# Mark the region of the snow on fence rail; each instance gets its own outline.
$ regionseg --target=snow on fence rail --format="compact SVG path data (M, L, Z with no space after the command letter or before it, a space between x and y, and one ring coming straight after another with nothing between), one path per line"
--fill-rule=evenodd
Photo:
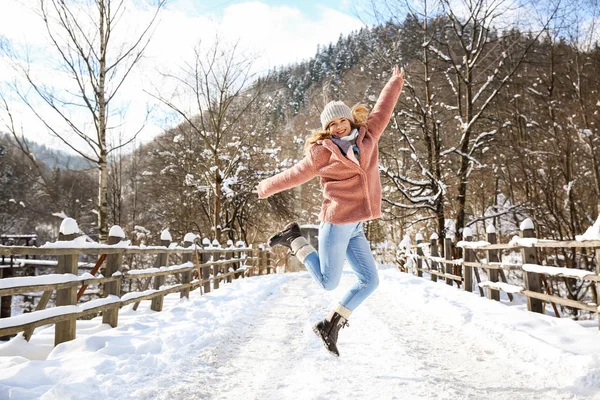
M203 247L196 243L197 235L186 234L183 246L174 246L170 235L166 230L161 237L161 245L149 247L131 246L124 239L123 231L118 227L111 229L107 245L84 243L77 236L78 229L64 229L61 225L61 233L57 242L41 247L13 246L0 246L0 255L13 255L17 254L57 256L56 274L30 277L19 277L0 279L0 297L35 292L44 292L34 312L0 319L0 337L23 332L25 339L29 340L35 328L44 325L55 324L55 345L76 338L76 319L101 312L103 316L103 323L107 323L113 327L117 327L119 307L134 303L134 310L142 300L151 300L151 310L162 311L164 295L180 291L181 297L189 297L190 291L197 289L205 293L218 289L221 282L230 282L235 279L273 273L275 268L271 266L271 254L260 246L257 250L240 242L236 248L230 241L229 247L213 246L205 240ZM156 255L154 267L145 269L122 270L122 257L131 254ZM77 276L78 256L83 254L100 255L93 272ZM87 285L103 285L103 298L78 304L80 295ZM121 295L123 279L140 280L142 290ZM169 255L181 255L182 263L169 266ZM53 291L56 291L56 307L45 309ZM166 276L174 276L177 282L170 285L166 284ZM94 276L103 263L105 263L103 275Z
M489 299L498 301L500 291L504 291L512 302L514 293L526 296L528 311L544 313L543 301L551 303L558 318L559 314L555 304L596 313L600 330L600 308L598 300L600 296L600 231L593 235L588 232L574 241L541 240L536 238L533 223L529 218L521 224L520 236L514 238L507 244L497 244L496 234L493 226L488 227L486 234L486 241L473 241L472 229L466 228L463 234L464 240L457 243L457 247L462 248L463 258L454 258L455 250L452 239L446 238L442 244L444 257L439 256L438 237L434 233L429 242L425 242L421 234L416 236L416 245L409 245L405 239L403 243L407 250L406 256L412 261L401 265L401 269L413 269L419 278L423 276L423 272L429 273L433 282L443 278L446 284L461 286L467 291L473 291L473 274L477 282L480 295L484 296L483 288L487 288L487 295ZM595 260L595 271L581 269L541 265L538 259L538 252L542 249L573 249L580 248L588 250ZM565 298L554 294L547 280L562 278L567 285L569 280L579 280L589 282L593 296L593 302L586 302L573 298ZM521 252L522 263L500 263L499 250L516 250ZM507 271L516 270L523 272L523 286L508 284L505 271ZM488 279L482 283L478 268L487 271ZM423 252L424 247L429 248L429 255ZM598 230L598 224L594 224L594 229ZM567 297L572 297L570 292Z

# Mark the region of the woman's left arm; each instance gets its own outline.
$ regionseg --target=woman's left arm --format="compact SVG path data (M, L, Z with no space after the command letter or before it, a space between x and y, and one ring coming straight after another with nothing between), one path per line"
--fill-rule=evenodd
M381 92L375 105L367 120L368 130L375 139L378 140L388 124L398 99L403 87L404 79L404 71L397 66L394 69L392 76Z

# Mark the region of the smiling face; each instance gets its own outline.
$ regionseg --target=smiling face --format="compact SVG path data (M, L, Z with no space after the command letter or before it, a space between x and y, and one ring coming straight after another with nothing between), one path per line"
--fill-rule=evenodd
M331 134L339 137L343 137L349 135L352 129L350 122L347 118L341 118L333 119L329 124L327 128Z

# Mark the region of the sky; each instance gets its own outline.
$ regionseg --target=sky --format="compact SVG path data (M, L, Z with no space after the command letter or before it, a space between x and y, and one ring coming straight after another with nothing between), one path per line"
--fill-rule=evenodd
M178 293L166 295L162 312L151 312L149 300L142 302L136 312L131 304L120 309L118 327L102 324L102 317L77 321L77 339L53 347L54 329L52 325L38 328L27 343L20 334L8 342L0 344L0 398L9 400L184 399L330 399L383 400L474 399L515 400L600 399L600 335L596 320L577 321L554 317L549 304L545 315L527 312L523 296L517 294L511 303L503 292L499 303L448 285L442 280L433 283L427 274L420 278L385 265L379 266L380 286L350 315L349 326L341 330L338 337L339 359L329 354L312 331L312 325L324 318L357 279L347 264L340 284L334 291L323 291L306 272L267 275L236 280L202 296L195 289L188 299L180 299Z
M253 67L254 73L263 74L274 67L298 62L314 56L318 45L325 45L364 26L367 16L360 13L360 0L294 1L260 0L256 1L224 0L199 1L195 0L170 0L161 12L152 39L138 68L122 88L118 103L119 109L127 110L113 117L113 125L118 127L113 135L126 138L143 126L149 109L152 116L139 136L141 141L147 141L175 122L159 112L156 103L145 91L159 91L164 94L175 89L162 82L160 73L177 73L185 62L189 62L194 46L200 41L207 47L217 36L230 43L238 42L243 52L257 58ZM59 91L70 87L73 83L60 69L48 43L45 29L39 17L32 11L38 2L34 0L3 0L0 6L0 38L17 50L21 61L27 57L29 66L41 83ZM57 115L47 109L31 95L18 72L11 67L11 61L5 56L0 56L0 69L6 73L0 75L0 89L9 102L15 125L26 136L53 147L66 147L50 135L38 118L27 109L10 88L15 82L19 82L42 116L52 127L63 125ZM113 39L119 42L141 30L151 14L137 2L126 2L129 7ZM91 123L83 114L70 114L82 126L89 128ZM0 130L6 131L7 114L0 111Z

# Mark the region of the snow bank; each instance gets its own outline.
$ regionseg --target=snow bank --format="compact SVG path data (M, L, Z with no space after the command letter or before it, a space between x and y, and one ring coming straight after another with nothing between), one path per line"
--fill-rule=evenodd
M99 317L89 321L78 321L77 339L52 348L53 328L38 329L29 344L20 336L0 345L0 399L184 399L195 398L218 399L378 398L426 399L439 392L446 398L542 399L547 400L597 398L600 393L600 342L596 322L582 323L524 311L524 303L495 302L447 285L401 273L395 268L381 267L378 290L353 313L350 326L340 333L341 359L332 358L312 333L311 324L326 314L356 279L352 271L344 271L340 286L332 292L324 291L314 284L307 272L264 276L239 280L201 297L198 290L191 293L191 299L180 299L178 293L165 296L163 312L152 312L147 301L142 302L136 313L129 305L120 311L118 328L107 329ZM444 337L461 338L460 346L449 346Z

